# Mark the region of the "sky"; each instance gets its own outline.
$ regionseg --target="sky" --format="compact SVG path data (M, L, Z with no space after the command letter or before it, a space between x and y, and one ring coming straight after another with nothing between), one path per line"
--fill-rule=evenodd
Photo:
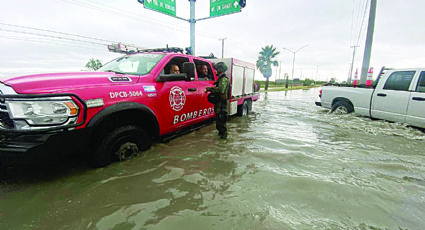
M52 72L81 71L89 59L93 58L105 63L121 55L107 51L106 44L121 42L147 48L155 48L168 46L184 48L190 46L190 24L186 21L146 9L136 0L14 0L0 2L0 76L15 76L27 74ZM293 54L285 49L295 51L301 48L295 55L294 78L328 81L331 77L341 81L347 80L353 58L353 46L357 46L353 66L354 71L362 65L370 1L364 0L247 0L246 7L239 13L198 21L195 25L195 33L196 55L205 56L211 53L218 57L231 57L255 63L262 48L271 44L281 53L275 58L281 66L274 68L270 80L283 79L286 72L292 76ZM374 79L382 66L394 68L422 67L425 62L425 44L422 40L425 35L425 22L422 15L425 8L425 0L378 0L370 65L374 70ZM209 17L209 0L197 0L195 4L196 19ZM176 0L177 17L188 19L190 15L190 4L188 0ZM256 80L265 80L257 70ZM225 38L222 51L222 38Z

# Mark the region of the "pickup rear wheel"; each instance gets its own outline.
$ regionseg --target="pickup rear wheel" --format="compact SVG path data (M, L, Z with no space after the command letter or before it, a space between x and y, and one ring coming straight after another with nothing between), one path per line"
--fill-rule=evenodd
M92 164L96 167L104 167L115 161L121 161L133 158L138 152L147 150L151 147L152 143L150 138L146 131L140 127L135 125L124 125L118 127L111 132L108 133L100 142L95 149L92 158Z
M354 109L352 105L345 101L337 101L332 107L331 112L337 114L346 114L354 112Z
M249 114L250 112L250 107L248 103L248 101L244 101L244 103L243 104L238 106L237 113L238 116L245 116Z

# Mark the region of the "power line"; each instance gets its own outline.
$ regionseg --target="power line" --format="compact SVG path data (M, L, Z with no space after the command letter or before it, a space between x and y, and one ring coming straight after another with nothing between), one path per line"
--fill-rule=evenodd
M58 31L49 29L39 28L21 25L17 25L5 23L0 22L0 25L6 26L6 28L0 28L0 31L11 33L18 33L33 36L43 37L46 41L46 43L53 40L56 41L64 40L76 43L86 43L101 46L105 46L109 43L118 43L115 41L89 36L87 36ZM125 17L133 19L137 18L138 20L142 18L133 14L127 11L115 8L112 8L108 6L94 3L88 0L88 2L83 2L76 0L61 0L69 3L75 4L81 7L85 7L89 8L93 10L98 10L102 12ZM43 42L23 38L17 39L17 40L37 42ZM170 24L163 24L158 21L151 20L155 23L165 25L170 27ZM11 29L7 28L7 27L13 27L21 29L25 29L23 30ZM173 23L172 29L178 29ZM42 33L32 32L34 31L44 32ZM141 19L146 21L145 17Z
M22 31L12 30L0 28L1 31L3 31L15 33L20 33L30 35L34 35L44 37L54 38L59 39L73 41L86 43L90 43L91 44L105 46L109 44L95 42L89 41L80 40L71 38L62 37L50 35L44 34L35 33Z
M6 36L2 35L0 38L8 39L13 40L18 40L31 42L42 43L52 45L57 45L69 47L73 47L85 49L91 49L102 50L106 50L106 48L101 48L97 46L84 46L78 45L78 43L71 44L69 43L60 43L60 40L45 38L29 38L13 36Z
M352 20L351 31L350 42L350 46L358 46L359 41L361 37L363 30L364 21L366 16L367 6L368 0L362 1L364 0L353 0ZM354 37L357 36L357 38Z
M114 7L113 8L107 5L93 2L94 1L87 0L83 2L84 1L76 0L60 0L62 1L77 5L81 7L84 7L110 14L117 16L128 17L126 18L141 20L146 21L152 23L158 24L183 32L187 32L187 29L176 23L172 23L159 21L158 20L147 17L142 17L139 15L135 15L134 13L121 9ZM208 31L198 31L201 33L196 33L199 35L207 38L214 39L216 35ZM208 36L204 35L208 33Z
M355 12L354 7L355 9L354 5L354 1L356 0L353 0L352 16L351 29L350 40L350 44L351 46L353 36L354 26L354 10Z
M367 4L369 1L370 0L366 1L366 3L364 7L364 10L363 17L359 32L358 38L356 44L357 45L358 45L362 32L362 27L363 29L364 22L366 15L366 11L368 7L367 8L368 4Z
M145 17L141 17L130 12L115 7L113 8L104 4L96 3L89 1L69 0L61 0L63 1L72 4L98 11L116 16L126 17L127 18L141 20L151 23L161 24L161 25L176 29L176 27L180 27L180 31L187 32L187 29L183 29L182 27L175 24L172 24L155 20Z
M16 25L11 24L3 23L0 22L0 25L4 25L14 27L28 29L40 31L46 32L60 34L62 35L73 36L88 39L94 40L103 41L111 43L116 42L114 41L97 38L80 35L63 32L56 31L52 30L36 28L32 27Z

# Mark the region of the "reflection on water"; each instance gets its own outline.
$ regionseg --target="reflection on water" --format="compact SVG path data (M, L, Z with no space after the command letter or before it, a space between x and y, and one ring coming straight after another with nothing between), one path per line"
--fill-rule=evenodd
M336 116L314 105L319 89L262 93L260 101L254 103L255 113L243 118L235 117L228 123L229 137L226 141L219 139L213 124L166 143L155 144L153 148L133 160L116 164L100 169L90 169L81 163L40 172L25 174L3 181L0 187L0 229L333 229L420 229L425 222L422 217L425 213L425 181L424 132L400 124L376 121L354 115Z

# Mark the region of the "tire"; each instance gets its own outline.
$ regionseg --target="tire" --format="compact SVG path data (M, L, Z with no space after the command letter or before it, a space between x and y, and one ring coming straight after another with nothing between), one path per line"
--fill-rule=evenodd
M250 100L247 101L247 107L248 105L247 109L248 107L247 114L251 114L252 110L252 101Z
M107 133L101 141L95 147L91 161L92 165L95 167L104 167L112 163L112 162L121 161L133 158L138 152L147 150L151 147L152 143L150 137L145 130L135 125L124 125L118 127L111 132Z
M0 179L3 179L7 177L7 167L4 166L0 164Z
M352 105L345 101L337 101L332 107L331 112L337 114L348 114L354 112L354 109Z
M245 100L243 104L238 106L238 108L237 115L240 116L247 116L249 112L249 108L247 100L246 102Z

